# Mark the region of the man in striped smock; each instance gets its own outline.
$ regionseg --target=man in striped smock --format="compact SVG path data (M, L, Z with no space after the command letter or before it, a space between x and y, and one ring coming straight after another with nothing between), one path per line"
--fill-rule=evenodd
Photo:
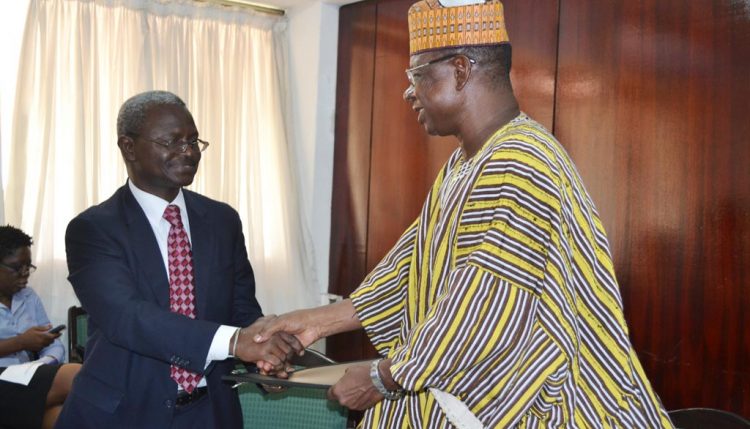
M502 6L498 1L449 7L432 0L422 0L409 10L411 68L406 71L410 82L404 96L429 134L457 136L459 146L437 177L419 216L348 300L328 306L293 312L271 320L259 341L278 329L295 333L304 345L331 334L363 327L382 357L373 364L353 367L330 391L331 396L350 408L367 410L360 426L384 428L529 428L546 427L587 428L642 428L673 427L630 345L606 235L593 203L567 153L547 130L519 110L509 79L511 50L504 24Z

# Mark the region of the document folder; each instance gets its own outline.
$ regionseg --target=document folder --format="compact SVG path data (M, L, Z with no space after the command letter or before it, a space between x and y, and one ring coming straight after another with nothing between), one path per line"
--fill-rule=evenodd
M294 372L286 379L254 373L235 374L230 377L234 382L248 382L261 384L270 386L291 387L301 387L327 389L336 383L345 374L346 370L353 366L360 365L365 365L369 368L371 360L364 360L303 369Z

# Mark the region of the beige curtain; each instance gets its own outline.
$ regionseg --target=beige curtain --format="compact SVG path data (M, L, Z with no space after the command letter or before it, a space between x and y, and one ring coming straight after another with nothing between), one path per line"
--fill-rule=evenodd
M54 323L63 322L68 306L78 303L67 280L63 234L70 219L85 208L103 201L125 182L126 174L116 143L115 117L122 102L133 94L150 89L168 89L183 98L193 114L202 138L212 143L205 153L192 189L237 208L243 220L250 259L255 271L258 298L267 314L318 304L311 250L299 215L293 166L290 161L286 129L286 19L188 1L104 0L31 0L22 48L10 146L4 149L4 168L9 169L5 198L5 221L18 226L34 236L33 258L39 268L29 283L42 297Z

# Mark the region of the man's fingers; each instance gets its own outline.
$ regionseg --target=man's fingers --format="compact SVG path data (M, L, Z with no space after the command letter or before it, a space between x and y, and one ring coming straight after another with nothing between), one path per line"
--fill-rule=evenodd
M286 325L283 316L274 316L270 318L261 325L258 332L253 338L256 343L261 343L266 341L270 338L277 333L285 330Z
M264 327L273 322L278 316L271 314L259 318L254 322L243 330L246 333L253 334L252 338L254 342L259 343L266 341L269 338L265 337L261 337L258 333L263 331Z
M283 352L283 356L284 360L285 360L292 356L295 351L291 344L289 342L287 336L283 335L283 333L276 334L279 338L275 342L278 348Z
M286 368L275 373L274 376L278 377L279 378L285 379L289 378L291 371L289 371L289 368Z
M282 392L287 390L287 388L282 386L276 385L261 384L264 390L265 390L270 393L277 393Z
M301 355L304 353L305 348L296 336L289 334L285 332L280 332L279 334L284 341L290 346L292 350L288 357L289 359L295 353Z
M267 325L261 328L259 332L252 339L257 343L261 343L267 341L276 331L274 324L269 325L271 326Z
M270 365L272 369L276 369L275 368L280 366L283 362L283 361L279 356L278 350L275 354L272 350L270 353L268 353L264 359L267 365Z
M265 328L261 328L260 332L259 332L253 337L253 341L257 343L261 343L269 339L269 338L275 333L272 328L270 331L266 331Z

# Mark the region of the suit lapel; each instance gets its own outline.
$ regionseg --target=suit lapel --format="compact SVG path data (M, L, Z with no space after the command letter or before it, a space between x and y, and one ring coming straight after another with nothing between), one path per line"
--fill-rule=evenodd
M195 283L194 282L196 300L197 316L199 318L205 317L208 301L208 297L210 285L210 269L214 255L211 249L213 249L215 237L211 229L212 226L207 215L207 209L203 203L192 193L183 189L186 204L189 218L191 235L191 247L193 254L194 273Z
M137 271L141 273L137 280L145 279L158 305L163 308L169 309L169 283L162 255L152 229L142 209L126 184L121 190L125 217L129 235L132 241L132 246L137 264Z

